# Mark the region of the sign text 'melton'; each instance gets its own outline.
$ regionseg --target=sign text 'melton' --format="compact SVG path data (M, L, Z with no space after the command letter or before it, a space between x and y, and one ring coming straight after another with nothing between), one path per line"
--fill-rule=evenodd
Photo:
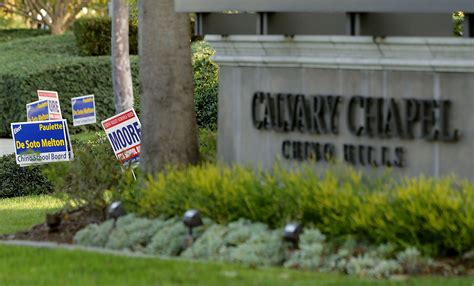
M256 92L252 99L252 120L254 127L260 130L272 130L276 132L295 132L319 135L338 135L343 127L356 137L374 139L397 139L406 140L421 139L429 141L454 142L459 140L460 132L450 126L450 110L451 104L450 100L420 99L407 98L403 99L356 96L346 98L336 95L314 95ZM343 144L343 155L344 161L356 165L404 167L406 149L401 146L392 148L385 146L378 147L367 145ZM284 158L298 160L333 161L336 157L336 145L331 143L291 141L287 140L282 143L282 154ZM341 112L345 112L345 122L340 122Z

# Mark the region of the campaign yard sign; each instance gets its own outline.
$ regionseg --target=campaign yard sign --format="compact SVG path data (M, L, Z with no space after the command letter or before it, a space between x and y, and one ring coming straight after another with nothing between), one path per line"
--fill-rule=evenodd
M141 124L134 110L130 109L103 121L102 120L102 125L111 144L117 159L125 166L129 166L130 164L139 163L141 143Z
M24 166L36 164L41 164L54 162L69 161L73 159L73 154L66 120L54 120L50 121L26 122L15 123L11 123L12 135L15 147L15 154L17 164Z
M92 124L96 123L96 117L95 100L94 95L85 95L87 96L76 97L71 99L73 123L74 126L79 126L88 124Z
M51 91L37 90L38 99L41 100L48 100L49 102L50 116L50 120L57 120L62 119L62 116L60 107L59 96L57 92L55 91Z
M45 121L50 120L49 100L40 100L28 104L26 105L27 115L27 120L28 122L39 121Z

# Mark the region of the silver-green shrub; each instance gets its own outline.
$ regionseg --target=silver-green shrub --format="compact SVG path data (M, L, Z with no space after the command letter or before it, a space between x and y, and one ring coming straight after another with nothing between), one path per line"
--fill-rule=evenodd
M396 257L398 262L400 263L403 268L404 272L410 274L419 274L424 270L422 269L429 267L433 263L431 259L422 256L420 251L413 247L404 250L398 253Z
M239 219L238 221L232 222L228 225L228 231L224 239L226 246L231 247L240 245L246 242L253 237L258 236L268 231L268 227L264 224L260 223L252 223L251 221L244 219Z
M81 230L75 235L74 240L75 243L80 245L94 247L105 247L105 246L112 231L114 224L113 220L109 220L99 225L92 224Z
M128 215L118 219L114 228L114 222L109 220L99 225L95 224L90 225L76 234L74 241L78 244L82 245L130 251L135 251L164 256L179 256L194 259L220 261L239 263L251 266L271 266L284 265L285 267L298 268L323 272L330 271L335 271L358 276L365 276L375 278L386 278L398 273L419 274L433 265L430 259L423 257L416 248L409 248L397 253L395 245L389 244L383 244L376 247L362 244L349 236L342 244L326 241L326 237L317 229L307 228L300 237L299 249L290 252L289 245L282 240L282 230L272 230L263 224L241 219L226 226L215 224L208 219L204 219L204 225L193 230L193 242L191 246L188 230L179 218L173 218L168 220L139 218L134 215Z
M263 232L255 236L252 236L249 240L244 243L230 249L229 256L229 261L243 264L251 266L271 266L280 265L284 260L284 255L285 251L283 242L282 241L281 231L269 231L267 232Z
M224 236L228 231L228 227L216 224L209 227L205 233L189 248L182 254L183 257L190 258L208 260L221 260L221 252L223 252L225 248Z
M290 258L284 263L285 267L298 268L302 268L312 270L317 270L321 266L323 253L325 248L325 236L317 229L309 229L304 231L300 238L300 249L293 252Z
M105 246L107 248L118 250L126 250L144 252L144 251L154 235L158 230L164 226L165 222L164 220L158 219L152 220L144 218L139 218L132 214L119 218L117 221L115 229L113 229Z
M231 223L227 226L215 225L211 226L192 246L183 253L184 257L211 260L218 260L231 262L235 260L231 255L237 247L243 245L253 238L263 235L267 235L271 233L267 226L261 223L252 223L250 220L240 219Z
M186 241L188 237L188 229L184 225L182 221L177 218L173 218L165 221L160 229L156 232L152 238L150 243L147 247L146 252L150 254L166 256L177 256L185 249L186 245Z

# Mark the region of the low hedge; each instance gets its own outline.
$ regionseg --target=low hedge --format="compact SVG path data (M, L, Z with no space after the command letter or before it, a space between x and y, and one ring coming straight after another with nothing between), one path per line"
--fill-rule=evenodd
M55 90L59 92L61 107L63 118L67 119L70 124L72 123L71 98L82 95L95 94L95 99L98 124L76 127L69 126L72 134L85 130L99 130L101 121L115 114L114 101L111 74L111 64L109 58L104 57L102 58L86 58L78 60L67 61L36 72L25 74L6 74L0 75L0 109L2 126L0 126L0 136L11 136L9 123L26 121L26 112L25 105L30 102L37 100L36 90L40 89ZM136 96L136 103L139 99L138 72L137 58L133 58L131 62L132 66L132 73L134 80L134 92Z
M394 243L400 247L414 246L430 255L446 255L459 254L471 250L474 245L474 187L472 183L451 178L434 179L421 177L396 182L389 178L367 178L352 170L346 171L329 172L321 177L317 177L310 169L290 172L275 168L272 174L240 167L221 167L213 165L204 165L180 171L170 170L147 182L146 187L138 194L134 193L136 209L140 214L152 217L180 215L190 208L198 209L202 214L219 223L226 223L242 218L265 223L273 227L280 227L291 220L297 220L308 226L314 226L330 237L353 235L377 244L389 242Z
M282 240L283 229L272 230L262 223L253 223L243 219L224 225L215 224L207 218L203 219L203 225L192 229L193 244L189 244L189 232L179 217L165 220L161 218L153 219L140 218L133 214L120 217L115 221L109 220L99 225L93 223L75 234L74 242L80 245L91 247L100 247L114 250L143 253L150 255L171 256L179 256L183 258L217 262L238 263L253 267L281 266L323 272L336 272L373 278L389 278L396 275L405 274L415 275L440 273L440 265L428 257L423 257L415 247L399 251L391 244L373 245L362 243L350 238L340 241L328 241L318 229L305 228L299 239L299 249L293 251L291 244ZM443 268L443 275L454 273L463 274L467 272L463 266Z
M110 55L111 51L111 35L112 31L111 24L112 26L111 18L107 17L97 17L93 18L81 18L76 20L73 25L73 29L76 41L76 44L81 55L86 56L97 56ZM138 25L131 21L129 25L129 44L130 54L134 55L138 55Z
M52 191L52 187L50 183L42 173L39 167L32 166L30 167L21 167L16 164L15 157L14 155L8 155L4 156L0 156L0 198L5 198L49 193Z
M111 44L112 22L110 17L88 17L77 19L74 23L72 29L76 39L76 44L81 55L86 56L103 56L111 54ZM138 55L138 22L136 10L132 10L129 25L129 50L131 55ZM192 16L190 22L190 27L193 41L202 38L194 36L194 18Z
M50 32L46 30L34 29L0 29L0 42L6 42L8 41L20 39L33 37L46 35L50 34Z
M26 121L26 104L33 101L37 100L36 89L55 90L59 92L63 117L71 123L71 105L70 98L88 94L95 94L98 122L115 114L111 72L110 57L77 57L72 33L61 36L47 36L26 39L0 44L0 65L0 137L10 137L10 122ZM200 127L216 128L217 123L217 83L218 71L217 66L210 61L213 50L204 43L195 43L193 50L193 57L196 91L196 105L197 121ZM131 62L135 99L135 108L139 112L139 95L138 58L132 55ZM94 131L100 129L100 124L94 124L70 129L71 134L86 130Z

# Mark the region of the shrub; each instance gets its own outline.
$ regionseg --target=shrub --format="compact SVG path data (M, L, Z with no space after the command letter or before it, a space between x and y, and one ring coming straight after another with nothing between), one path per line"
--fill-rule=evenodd
M152 238L150 243L147 248L147 252L151 254L166 256L177 256L184 250L186 246L186 242L188 231L180 219L176 218L172 218L164 222L162 226L156 233Z
M128 250L132 251L145 252L147 246L157 231L166 225L164 220L152 220L144 218L137 218L135 215L131 214L120 218L116 221L116 226L111 233L105 246L106 248L120 250Z
M380 180L364 177L356 171L330 172L318 178L310 169L286 171L276 167L271 173L236 166L231 168L206 164L184 170L170 170L148 180L145 187L137 196L137 211L146 216L171 216L181 214L187 209L192 208L198 209L202 214L219 223L226 223L242 218L263 222L273 227L280 227L290 220L296 220L317 227L326 235L331 238L353 235L358 239L371 241L378 244L392 242L400 248L414 246L428 254L439 255L447 255L460 254L471 249L474 241L474 187L472 183L451 178L433 179L421 177L402 180L398 183L388 179Z
M0 29L0 42L5 42L14 40L27 38L41 36L50 34L49 33L49 31L37 29Z
M268 243L269 241L265 240L269 234L269 230L266 225L259 223L253 223L244 219L240 219L225 226L219 225L211 225L195 243L183 253L184 257L208 260L217 260L231 262L241 262L246 264L255 266L260 265L267 265L267 259L261 256L262 261L255 257L255 251L263 251L267 250L265 243L259 243L263 240ZM281 243L277 242L277 251L273 255L280 255L279 247ZM251 241L252 241L251 247L241 247ZM268 255L272 255L268 250Z
M96 138L87 142L73 141L73 148L75 155L75 159L70 162L65 162L50 164L45 167L43 172L53 184L56 196L69 203L69 207L75 207L83 205L90 207L101 209L105 208L111 200L118 196L119 191L133 188L134 181L130 172L123 169L115 157L110 145L106 140L105 134L99 133Z
M105 58L98 58L96 59L85 59L77 62L73 61L57 65L48 69L29 74L18 75L14 74L6 74L0 75L0 108L3 126L0 127L0 136L11 136L9 126L10 122L17 122L26 121L26 112L25 105L30 102L37 100L36 90L40 87L46 87L43 89L55 90L59 91L61 107L63 118L67 119L70 124L69 130L71 134L86 130L101 130L99 122L115 114L115 110L111 80L111 73L110 60ZM71 98L86 94L94 94L96 107L97 119L98 123L79 127L72 127ZM138 75L136 61L133 61L133 69L134 79ZM138 85L136 84L134 90L138 97Z
M5 198L21 196L45 194L51 192L52 188L51 184L41 172L40 168L36 166L22 167L16 164L15 155L7 155L5 156L0 156L0 198Z
M76 233L74 242L86 246L95 246L128 251L135 251L164 256L177 256L194 259L239 263L254 267L261 266L276 266L283 265L287 267L311 270L323 272L334 271L360 276L367 276L375 278L388 278L394 274L407 273L413 275L427 273L439 267L428 258L424 257L414 248L410 248L397 253L392 245L387 244L378 246L362 243L349 238L341 242L334 241L328 242L319 230L314 228L306 228L301 236L299 249L291 251L288 243L283 242L282 229L272 230L262 223L252 223L247 220L241 219L228 225L221 225L215 224L205 218L204 226L196 228L194 234L194 242L189 245L187 231L183 223L178 218L164 219L151 219L139 218L132 214L118 219L114 229L112 219L99 225L93 224ZM459 268L452 271L463 271Z
M111 74L111 67L110 58L105 57L91 58L83 58L74 55L75 51L72 34L62 36L48 36L2 44L0 48L3 52L0 56L0 137L11 136L10 129L10 122L26 121L26 104L33 101L37 100L36 90L40 89L55 90L59 92L63 117L72 123L70 98L88 94L95 94L98 122L115 114ZM134 80L134 89L138 108L138 73L137 58L131 58L132 72ZM85 130L99 130L101 123L79 127L70 127L70 132L75 133Z
M218 94L218 66L209 59L213 56L215 52L206 42L197 42L192 45L193 56L192 59L194 73L195 87L195 95L196 113L198 126L215 130L217 126Z
M217 135L216 131L204 128L200 128L199 131L198 137L199 143L199 151L201 159L201 161L206 162L216 162L217 148Z
M97 224L92 224L81 230L74 236L74 241L78 244L93 247L105 247L105 246L114 227L114 223L113 220L109 220L99 225Z
M81 18L76 20L73 25L73 29L79 53L84 56L97 56L110 55L111 51L111 24L112 26L111 18L107 17L96 17L92 18ZM129 46L131 55L138 55L138 24L131 21L129 25Z
M63 36L48 36L32 38L1 44L0 65L0 137L11 137L10 122L26 121L26 104L33 101L37 100L36 90L40 89L55 90L59 92L63 117L72 123L70 98L88 94L95 94L98 123L79 127L70 127L70 132L74 134L85 130L96 131L101 129L99 122L109 117L115 113L111 73L110 57L79 57L75 55L77 51L74 45L74 39L70 33ZM217 68L209 59L211 54L209 48L202 44L196 44L194 57L196 66L196 107L197 121L201 127L215 127L217 123ZM131 57L132 76L134 85L135 109L139 113L138 57ZM208 72L213 74L203 76ZM208 76L209 82L205 81Z

